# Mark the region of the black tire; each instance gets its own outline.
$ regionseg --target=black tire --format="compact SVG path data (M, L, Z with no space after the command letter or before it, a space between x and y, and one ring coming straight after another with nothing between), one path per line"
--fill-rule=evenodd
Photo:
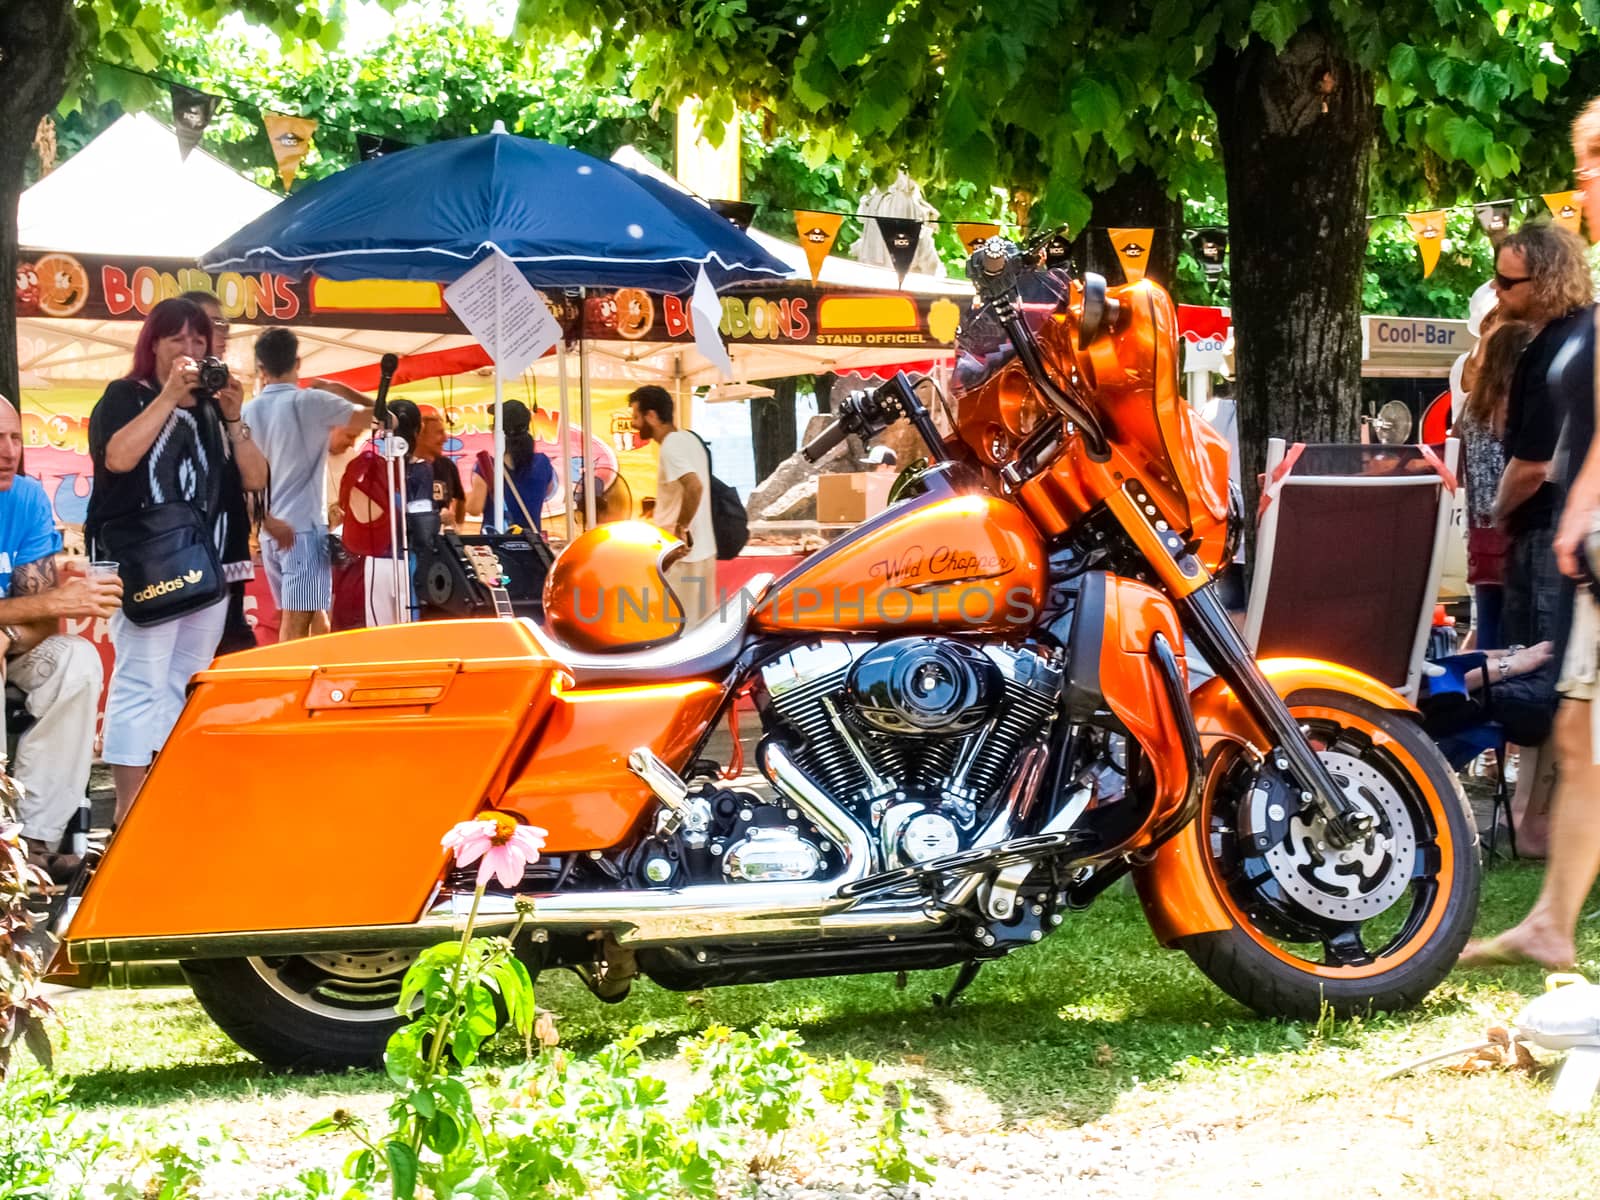
M290 1071L320 1071L379 1066L389 1038L404 1022L394 1009L403 977L415 957L414 950L376 953L195 960L181 964L192 990L210 1017L234 1042L272 1068Z
M1306 691L1289 697L1291 712L1314 731L1322 757L1344 753L1342 777L1381 811L1376 786L1360 792L1359 767L1369 767L1414 824L1410 864L1403 863L1406 832L1384 816L1386 839L1391 867L1374 887L1378 898L1399 885L1394 872L1407 871L1404 891L1383 910L1362 921L1342 921L1299 904L1241 839L1230 835L1240 795L1228 793L1226 781L1208 798L1192 832L1212 880L1236 924L1229 929L1190 936L1179 943L1201 970L1224 991L1264 1016L1319 1019L1325 1008L1342 1017L1414 1007L1451 971L1476 918L1481 876L1476 827L1459 782L1442 755L1410 716L1334 692ZM1326 910L1338 906L1340 892L1317 893L1312 857L1293 881ZM1305 854L1311 856L1313 835L1301 827ZM1295 946L1319 944L1322 949L1302 956ZM1389 939L1373 949L1362 934ZM1342 722L1343 734L1328 742L1331 729ZM1279 844L1287 851L1294 843L1293 833Z

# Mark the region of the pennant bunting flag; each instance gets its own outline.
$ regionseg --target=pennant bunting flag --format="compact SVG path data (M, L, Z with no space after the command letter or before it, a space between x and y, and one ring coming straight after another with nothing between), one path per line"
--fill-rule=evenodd
M221 98L177 84L171 84L170 89L174 127L182 158L186 160L189 154L200 141L204 132L213 120Z
M1406 214L1417 240L1424 268L1424 278L1430 277L1437 264L1445 231L1446 211L1431 211L1427 212Z
M843 220L843 215L805 210L797 210L795 214L797 233L810 265L812 282L816 284L822 266L835 242Z
M1509 233L1513 206L1512 201L1493 202L1473 205L1474 212L1480 226L1495 245Z
M292 116L263 112L262 117L279 169L280 176L287 191L291 186L299 165L309 152L318 123L317 119L300 116Z
M1153 240L1154 228L1137 228L1133 229L1108 229L1112 245L1122 265L1127 283L1136 283L1144 278Z
M1194 236L1193 244L1196 257L1208 279L1214 279L1220 275L1224 268L1227 249L1227 230L1219 228L1211 227L1198 230Z
M732 381L733 371L730 357L719 332L723 311L722 304L702 265L698 273L690 305L693 316L693 331L697 349L716 367L723 381Z
M356 138L360 162L369 161L387 154L410 148L408 143L380 135L358 132Z
M888 217L873 217L876 223L902 286L917 252L922 228L922 221L912 218Z
M1553 216L1556 223L1576 234L1581 234L1582 217L1581 206L1581 192L1575 190L1558 193L1542 195Z
M727 219L743 232L747 232L755 214L756 207L754 203L735 200L713 199L707 202L712 210Z
M1044 266L1048 269L1059 269L1068 266L1071 254L1071 242L1064 233L1058 233L1045 243L1042 254Z
M991 237L998 236L1000 232L1000 224L988 222L961 222L956 225L957 234L963 246L969 254L975 252L980 244Z

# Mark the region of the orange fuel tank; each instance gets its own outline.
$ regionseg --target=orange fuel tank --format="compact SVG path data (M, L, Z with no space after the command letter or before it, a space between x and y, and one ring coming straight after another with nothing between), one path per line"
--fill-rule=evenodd
M1047 571L1044 541L1021 509L991 495L943 495L903 500L816 553L770 588L751 616L755 627L767 632L847 634L862 631L1019 634L1031 627L1045 597Z

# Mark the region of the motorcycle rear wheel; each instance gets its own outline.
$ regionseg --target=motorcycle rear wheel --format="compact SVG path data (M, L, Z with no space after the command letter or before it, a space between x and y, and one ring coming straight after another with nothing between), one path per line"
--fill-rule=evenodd
M1413 718L1337 692L1307 691L1290 696L1288 706L1341 786L1379 819L1377 838L1342 852L1319 839L1317 822L1290 824L1290 834L1267 855L1256 854L1237 834L1242 789L1220 786L1208 794L1195 827L1207 873L1233 923L1229 929L1190 936L1179 943L1201 970L1222 989L1262 1015L1317 1020L1327 1008L1339 1017L1412 1008L1448 974L1470 934L1479 901L1480 869L1475 824L1453 771Z
M237 1044L269 1066L292 1072L379 1066L390 1035L404 1023L396 1009L401 983L417 952L397 950L256 958L193 960L182 964L187 981L207 1014Z

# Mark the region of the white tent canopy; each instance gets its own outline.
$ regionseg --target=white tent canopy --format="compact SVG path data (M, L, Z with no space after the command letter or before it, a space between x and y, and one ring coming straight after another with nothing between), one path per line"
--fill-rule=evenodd
M126 115L22 194L18 207L19 245L114 256L136 255L163 258L195 258L278 203L280 197L250 181L199 147L182 159L174 132L147 114Z

